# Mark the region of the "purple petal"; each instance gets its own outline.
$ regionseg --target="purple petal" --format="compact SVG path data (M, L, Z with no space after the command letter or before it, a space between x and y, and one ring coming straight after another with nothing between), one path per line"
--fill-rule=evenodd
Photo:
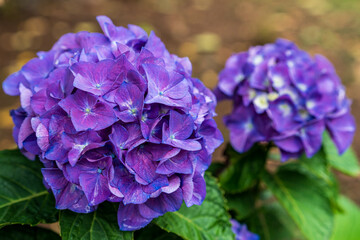
M84 91L89 92L95 95L102 95L108 92L112 87L114 83L113 80L108 77L110 71L114 65L114 61L109 59L103 60L97 63L81 62L75 64L70 68L75 75L74 83L74 87L75 87Z
M158 175L158 174L155 173L156 169L156 163L152 161L150 153L146 151L146 149L140 146L140 147L130 151L127 155L126 159L126 163L134 170L136 174L135 176L142 179L146 183L150 183L156 179Z
M82 197L85 197L84 193L80 189L77 185L68 182L64 177L60 169L50 168L48 169L42 169L42 173L44 177L44 179L51 188L55 196L56 202L56 209L70 209L75 210L79 213L87 213L95 210L89 206L86 201L84 203Z
M215 150L217 148L222 144L224 140L222 135L220 131L217 127L217 126L216 122L212 119L206 119L202 124L199 129L198 134L204 139L205 143L204 145L208 153L208 154L212 154Z
M16 96L20 94L19 89L19 84L24 81L26 81L25 77L20 73L22 72L15 72L6 78L2 85L3 89L5 93L12 96Z
M110 126L117 121L114 111L110 105L104 102L98 100L98 98L93 95L84 92L78 91L76 93L70 96L59 102L59 105L71 116L71 120L74 126L77 131L83 131L88 129L101 130Z
M206 184L204 179L201 175L197 174L193 175L183 175L182 178L182 187L181 187L184 198L185 203L187 207L189 207L195 204L196 205L201 205L201 204L205 198L206 194Z
M166 50L165 46L161 40L156 36L154 32L151 32L149 36L148 40L144 48L150 51L154 56L158 58L160 57L164 57L165 59L169 58L170 53Z
M127 83L123 83L118 89L115 97L115 101L118 105L120 110L120 114L117 114L118 118L124 122L131 122L136 121L141 113L141 111L143 107L143 95L139 89L136 85Z
M300 132L300 136L302 140L307 157L311 157L321 148L323 132L325 128L323 119L309 124L301 129Z
M171 212L178 211L182 205L183 197L181 189L178 189L178 190L170 194L162 193L159 197L155 198L150 198L146 203L139 205L139 211L142 216L146 218L154 218L162 215L167 212Z
M303 149L303 145L301 139L297 136L291 136L286 138L278 139L274 140L274 143L281 149L287 152L292 153L296 153L302 150Z
M271 103L268 113L270 118L272 119L274 128L278 131L281 132L285 132L293 130L300 126L300 124L295 121L294 120L296 113L296 108L294 104L292 103L291 99L286 96L281 96Z
M121 231L134 231L142 228L149 224L153 218L145 218L140 214L139 209L139 205L131 204L124 205L123 203L120 203L117 215L118 220L118 224Z
M161 161L157 167L156 172L157 173L166 175L167 174L179 173L186 174L192 174L193 170L193 165L191 160L189 157L187 152L183 151L181 152L175 156L169 159Z
M26 64L22 67L21 72L28 81L41 78L46 78L52 69L53 67L53 60L50 54L46 56L48 57L44 58L35 58L31 60Z
M170 111L169 129L170 133L170 138L174 139L183 140L189 138L194 129L194 123L192 118L190 115L182 114L176 111Z
M110 178L110 191L115 195L120 197L124 197L123 202L125 204L140 204L145 202L150 196L150 194L143 191L142 185L136 182L134 176L127 171L124 166L117 166L111 169Z
M347 113L339 117L335 118L330 118L326 119L326 126L334 142L337 147L339 154L342 154L351 144L356 130L354 117L352 116L350 112L347 112Z
M100 173L93 174L89 173L84 173L80 175L79 180L83 190L88 200L90 206L91 205L92 206L97 205L107 200L107 199L110 195L110 192L107 186L108 186L108 182L107 177L103 175Z

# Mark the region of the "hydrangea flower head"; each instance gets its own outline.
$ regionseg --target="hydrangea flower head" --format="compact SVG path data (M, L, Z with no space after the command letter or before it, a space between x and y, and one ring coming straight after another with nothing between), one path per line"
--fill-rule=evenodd
M56 199L56 207L82 213L94 211L100 203L106 201L119 202L118 221L121 230L135 230L145 226L153 219L169 211L177 211L184 201L186 205L201 204L206 194L204 173L211 161L211 154L223 141L222 136L213 120L216 98L199 80L191 77L192 67L188 58L180 58L169 53L162 42L153 32L149 35L138 26L130 25L126 28L115 26L110 19L101 15L97 19L104 33L95 33L83 32L66 34L57 41L50 51L38 53L38 57L31 60L23 66L21 70L9 76L3 84L4 91L10 95L20 95L21 107L10 112L15 125L13 135L20 149L28 158L34 159L37 155L44 164L42 171L45 185L52 191Z
M235 240L260 240L260 237L256 234L253 233L248 230L246 225L245 224L241 224L235 220L233 219L230 220L232 226L232 230L235 235Z
M232 113L225 117L225 124L230 130L231 145L239 152L247 151L254 143L262 141L273 142L280 149L283 162L292 157L297 157L305 152L308 157L312 156L320 149L322 142L322 137L324 130L328 130L340 154L348 148L352 141L355 130L355 121L350 112L350 100L346 97L344 88L331 63L324 57L320 55L312 57L307 53L299 49L292 43L286 40L280 39L274 43L250 48L247 52L236 53L228 59L225 67L219 75L219 82L215 92L219 99L232 99L234 107Z

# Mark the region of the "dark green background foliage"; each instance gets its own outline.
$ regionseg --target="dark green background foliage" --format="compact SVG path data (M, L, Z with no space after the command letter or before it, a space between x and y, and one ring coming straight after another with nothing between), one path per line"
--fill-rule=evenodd
M41 222L51 223L57 221L57 213L53 196L48 193L43 184L41 170L42 164L38 161L30 161L23 156L18 150L8 150L0 152L0 227L5 225L14 224L26 224L35 225Z

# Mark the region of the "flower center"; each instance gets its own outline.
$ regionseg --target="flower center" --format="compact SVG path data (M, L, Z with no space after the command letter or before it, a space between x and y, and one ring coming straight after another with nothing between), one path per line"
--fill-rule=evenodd
M276 75L272 77L273 86L276 88L280 88L284 86L285 82L283 78L281 76L277 75Z
M299 112L300 117L305 120L306 119L310 116L309 115L308 111L307 111L304 109L300 109Z
M260 95L256 97L254 101L254 104L259 108L264 110L268 108L269 105L266 95Z
M137 109L135 108L131 108L130 111L132 115L136 115L137 111Z
M253 64L256 65L260 64L263 60L263 57L260 55L256 55L253 60Z
M277 94L279 93L274 92L270 92L272 93L269 93L267 97L268 97L268 100L273 101L277 99L279 95Z
M316 104L315 103L313 100L310 100L306 102L306 106L309 110L310 109L314 108Z
M249 132L253 130L254 126L252 122L248 121L244 124L244 127L247 133L248 132Z
M235 81L236 83L240 83L244 78L244 75L240 73L241 74L237 74L235 77Z
M280 104L279 107L280 111L282 112L284 116L289 116L291 113L291 108L288 104L284 103L282 104Z

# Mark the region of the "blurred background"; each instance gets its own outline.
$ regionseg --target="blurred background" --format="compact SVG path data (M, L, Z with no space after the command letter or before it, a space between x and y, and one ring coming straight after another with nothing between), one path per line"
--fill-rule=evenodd
M272 42L277 38L286 38L293 41L301 48L313 54L318 53L325 55L334 65L347 88L347 94L353 100L352 111L360 127L360 93L360 11L360 0L276 0L129 0L0 0L0 78L2 82L11 73L18 70L40 50L49 50L54 42L62 35L68 32L76 32L84 30L99 32L100 30L95 18L98 15L108 15L116 25L136 24L148 31L154 30L159 37L163 40L170 52L183 57L188 55L193 65L193 76L200 78L208 88L214 88L217 82L217 74L224 66L226 59L234 52L246 51L250 46ZM12 138L13 124L8 111L19 106L19 97L9 97L0 90L0 150L17 147ZM360 178L350 178L337 173L341 182L342 192L360 204ZM219 103L217 110L219 115L216 119L227 141L229 134L222 123L222 116L231 110L229 103ZM360 157L360 130L358 129L353 146ZM221 161L222 147L215 153L214 161Z

